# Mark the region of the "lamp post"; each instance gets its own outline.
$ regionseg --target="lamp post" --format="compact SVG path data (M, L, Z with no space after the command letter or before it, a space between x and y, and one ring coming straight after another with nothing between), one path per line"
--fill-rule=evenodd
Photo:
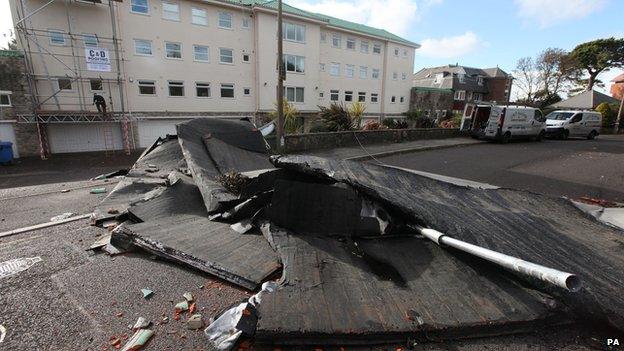
M276 136L277 148L279 152L282 152L284 147L284 114L283 97L284 91L283 82L285 79L285 72L283 58L283 38L282 15L282 0L278 0L278 14L277 53L278 82L277 83L277 121Z

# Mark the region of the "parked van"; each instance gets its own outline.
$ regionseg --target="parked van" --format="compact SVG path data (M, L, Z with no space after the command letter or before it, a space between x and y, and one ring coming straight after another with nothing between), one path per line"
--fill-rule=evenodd
M602 123L602 115L598 112L586 110L581 111L567 110L559 110L549 113L546 117L546 129L547 135L566 139L570 136L585 137L588 139L593 139L600 134Z
M467 104L464 111L460 128L462 130L468 130L473 138L482 138L498 140L505 143L512 139L519 138L529 138L540 141L545 134L545 119L541 111L537 108L522 106L501 106L493 104Z

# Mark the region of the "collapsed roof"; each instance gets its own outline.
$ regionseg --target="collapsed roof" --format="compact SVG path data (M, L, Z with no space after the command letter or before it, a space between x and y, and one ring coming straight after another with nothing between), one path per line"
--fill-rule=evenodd
M341 345L468 337L525 331L543 325L592 320L624 329L624 261L622 232L599 222L579 210L567 200L509 189L477 189L446 183L402 170L370 164L293 155L270 157L260 132L247 120L196 119L177 126L178 135L160 139L142 155L123 180L96 209L93 216L94 224L122 223L113 231L111 243L120 248L136 247L254 291L266 280L279 279L276 291L265 295L257 308L258 319L253 335L258 344ZM483 259L449 247L442 247L418 234L416 227L433 228L460 240L549 267L579 275L584 287L577 293L505 269Z

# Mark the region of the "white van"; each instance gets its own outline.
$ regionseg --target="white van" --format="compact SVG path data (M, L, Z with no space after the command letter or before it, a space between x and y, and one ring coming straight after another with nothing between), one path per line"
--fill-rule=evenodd
M569 110L559 110L549 113L546 117L546 129L547 135L566 139L570 136L584 137L588 139L593 139L600 134L602 123L602 115L598 112L586 110L581 111Z
M540 141L545 134L545 119L542 113L539 109L531 107L510 105L506 106L502 106L491 104L467 104L463 113L460 129L469 131L474 138L479 138L494 139L505 143L514 138L529 138Z

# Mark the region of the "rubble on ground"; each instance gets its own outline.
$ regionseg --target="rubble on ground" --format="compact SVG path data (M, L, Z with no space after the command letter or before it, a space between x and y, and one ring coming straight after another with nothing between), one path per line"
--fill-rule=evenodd
M138 248L157 256L207 273L252 291L262 290L248 300L220 314L204 331L215 347L232 348L241 337L252 337L257 345L360 345L370 343L439 340L523 332L544 326L571 323L605 323L624 330L624 277L623 232L594 219L576 208L571 201L510 189L481 189L453 184L398 169L370 164L293 155L268 157L266 141L249 120L195 119L177 126L178 135L157 140L95 210L92 219L94 225L114 227L108 244L120 251ZM564 272L572 272L583 280L583 288L576 293L506 269L465 252L440 246L418 234L414 227L432 228L460 240ZM203 327L202 315L194 313L193 295L187 293L175 307L177 318L188 310L187 326L191 329Z

